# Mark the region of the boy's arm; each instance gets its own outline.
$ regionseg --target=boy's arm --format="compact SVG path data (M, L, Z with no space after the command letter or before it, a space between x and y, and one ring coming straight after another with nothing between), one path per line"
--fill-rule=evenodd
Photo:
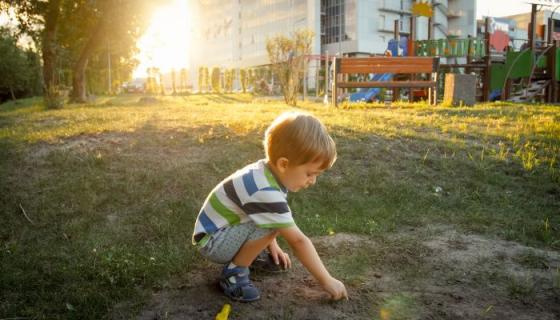
M333 299L337 300L344 297L348 298L346 289L340 281L332 277L327 270L321 260L314 246L308 237L296 226L284 228L278 229L279 233L288 243L296 256L304 266L315 278L331 295Z

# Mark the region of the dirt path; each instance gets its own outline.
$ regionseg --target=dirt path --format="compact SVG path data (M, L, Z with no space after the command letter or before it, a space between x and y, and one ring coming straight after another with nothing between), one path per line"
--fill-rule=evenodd
M287 274L274 275L253 274L254 283L261 290L262 300L251 304L233 303L222 295L215 279L220 270L219 266L208 264L192 272L189 279L179 280L168 288L153 293L151 300L139 315L137 319L212 319L225 303L233 304L230 319L476 319L559 319L560 312L560 253L534 249L512 242L459 233L446 225L422 229L406 229L387 238L377 239L345 234L321 237L313 239L326 264L333 274L345 281L349 290L350 301L331 302L298 262Z

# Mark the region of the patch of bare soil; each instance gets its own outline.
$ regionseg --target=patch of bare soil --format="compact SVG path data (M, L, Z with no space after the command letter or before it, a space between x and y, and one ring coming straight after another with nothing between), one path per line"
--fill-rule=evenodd
M65 139L52 143L43 142L36 144L31 152L29 152L29 160L40 160L55 151L71 151L77 153L86 153L101 147L122 147L123 143L128 141L127 135L123 133L103 133L99 134L84 134Z
M232 302L220 292L216 278L222 266L205 263L189 274L187 278L172 280L170 284L152 292L150 300L138 315L137 319L213 319L226 302L233 306L229 319L477 319L558 319L560 315L560 295L559 280L560 256L558 252L534 249L512 242L488 238L478 235L460 233L449 227L411 230L407 229L383 240L348 234L338 234L312 239L328 268L341 263L348 266L355 266L356 270L347 270L341 278L346 282L350 297L348 301L332 302L302 266L295 260L293 268L286 273L272 275L254 273L250 276L261 291L261 300L250 304ZM362 254L380 257L379 262L362 268L354 262Z
M28 155L27 161L31 163L44 160L50 154L54 152L68 152L78 157L86 155L99 156L100 153L117 155L125 157L135 158L141 155L143 159L160 163L164 166L175 166L198 162L204 162L211 157L214 150L207 145L193 142L193 138L188 133L171 131L165 132L140 131L134 132L107 132L95 134L83 134L60 140L53 143L41 142L34 145Z
M294 264L291 270L284 273L274 274L252 273L251 278L261 292L261 300L249 304L233 302L223 295L216 278L220 273L222 266L212 264L208 264L191 273L189 279L185 279L165 290L154 292L150 302L137 318L140 319L214 319L215 315L219 312L224 304L228 303L232 305L232 312L229 319L346 319L348 315L357 314L364 314L364 310L367 306L349 302L336 302L330 301L329 297L307 272L298 261L291 260ZM330 251L338 249L342 245L350 245L367 239L366 237L344 234L339 234L335 236L318 238L314 241L317 245ZM352 288L348 288L351 295L356 295Z

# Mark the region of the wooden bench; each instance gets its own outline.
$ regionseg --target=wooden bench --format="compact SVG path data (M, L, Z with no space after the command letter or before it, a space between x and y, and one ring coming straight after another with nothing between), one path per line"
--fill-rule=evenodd
M397 90L401 88L425 88L429 89L429 96L428 100L433 104L437 104L437 74L439 67L439 57L369 57L367 58L334 58L333 65L332 102L334 106L337 106L337 98L338 94L337 89L342 88L392 88ZM408 75L407 80L394 81L358 81L354 82L346 81L342 81L342 76L349 74L382 74L385 73L391 73L395 75ZM428 74L428 80L411 80L418 78L422 74Z

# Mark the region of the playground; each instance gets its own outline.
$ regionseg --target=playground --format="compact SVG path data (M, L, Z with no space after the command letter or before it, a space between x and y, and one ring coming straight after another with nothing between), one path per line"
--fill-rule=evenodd
M528 39L516 49L513 45L520 39L511 39L507 33L495 27L491 18L485 18L483 38L471 37L466 38L452 37L435 40L431 39L433 24L428 18L428 40L416 40L417 16L410 16L411 31L406 35L402 35L397 20L394 26L394 37L388 43L384 56L363 54L331 58L322 56L323 64L329 71L332 96L331 104L336 105L341 101L356 102L376 102L389 103L405 100L412 102L426 100L433 104L444 103L472 105L477 102L504 101L526 103L557 103L559 98L558 83L560 76L560 42L555 39L558 22L549 17L547 25L538 25L536 18L539 8L538 4L533 4L528 29ZM461 75L464 79L455 83L456 75ZM423 62L427 62L431 66L422 69Z
M224 309L231 319L364 319L385 320L560 319L560 39L560 20L551 19L544 25L537 20L539 7L532 4L527 39L521 45L490 18L485 19L478 35L434 40L431 13L415 14L416 6L431 10L427 2L417 2L407 15L411 28L406 34L395 20L392 40L381 40L385 53L309 54L313 33L303 30L300 40L307 53L285 50L292 39L278 36L278 46L267 40L268 64L248 67L199 66L199 77L187 85L187 69L173 70L170 91L159 67L150 66L147 83L130 81L124 92L118 92L124 74L131 75L133 63L110 49L122 45L118 52L132 52L136 41L131 31L138 30L136 8L139 1L73 3L45 2L64 14L61 33L47 32L43 79L35 84L42 97L23 85L19 92L10 88L12 101L0 104L0 305L0 319L229 319L216 316ZM281 236L277 244L290 255L294 267L281 273L251 272L251 279L261 292L260 300L250 303L232 302L220 290L217 276L223 266L208 262L192 244L192 231L202 204L216 184L243 166L263 158L264 131L279 114L290 110L310 112L327 127L337 147L337 161L311 188L289 194L288 203L298 227L310 238L331 275L346 284L349 300L334 301L302 265ZM84 42L80 21L103 21L119 10L119 24L130 43L108 38L90 60L76 56L79 48L61 46ZM221 43L213 37L242 17L241 13L214 32L204 31L214 46ZM426 20L428 39L417 39L417 19ZM56 62L48 54L63 53ZM160 16L163 25L172 11ZM317 7L317 16L328 16ZM18 10L36 9L31 4Z

